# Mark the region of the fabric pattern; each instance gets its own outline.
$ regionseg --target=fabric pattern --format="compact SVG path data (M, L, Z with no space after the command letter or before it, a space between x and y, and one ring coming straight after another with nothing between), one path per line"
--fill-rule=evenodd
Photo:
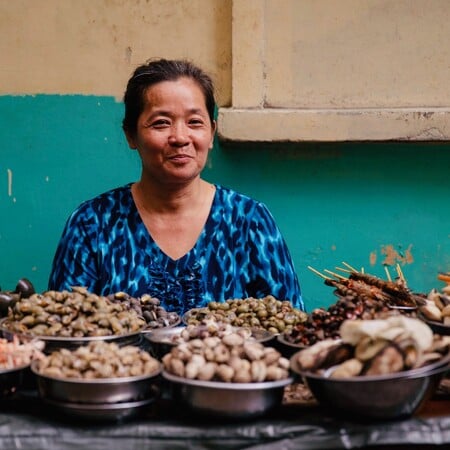
M283 238L271 214L265 205L246 196L216 184L216 191L209 217L194 247L180 259L174 260L161 251L147 230L132 199L131 183L102 194L81 204L68 219L55 255L49 281L49 289L69 291L71 286L83 286L100 296L123 291L134 297L148 294L159 299L166 310L182 314L191 308L204 306L211 301L224 301L231 298L262 298L270 294L281 300L290 300L295 307L304 309L299 285L290 254Z

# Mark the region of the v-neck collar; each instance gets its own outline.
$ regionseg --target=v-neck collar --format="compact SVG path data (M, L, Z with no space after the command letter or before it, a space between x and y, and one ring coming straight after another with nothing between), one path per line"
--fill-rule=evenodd
M199 247L202 245L202 241L207 237L207 230L212 227L212 212L216 206L218 201L218 186L216 185L212 204L206 220L197 240L192 248L186 253L178 259L173 259L162 250L153 238L149 232L143 221L133 197L131 189L132 183L130 183L128 187L132 212L136 217L136 223L145 230L144 237L145 235L149 245L147 252L151 254L150 247L158 254L160 262L165 266L169 267L172 266L184 266L192 253Z

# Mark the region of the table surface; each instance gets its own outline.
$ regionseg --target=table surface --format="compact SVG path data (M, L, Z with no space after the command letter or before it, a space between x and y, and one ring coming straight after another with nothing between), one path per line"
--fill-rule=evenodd
M280 407L261 418L247 421L223 421L193 414L164 396L141 410L138 415L108 422L80 420L63 414L40 398L36 390L22 390L0 401L0 449L34 449L57 450L83 448L94 450L122 450L148 448L157 449L236 449L259 450L320 449L379 448L385 450L389 448L401 449L437 447L450 448L450 396L437 393L432 399L428 400L414 416L402 420L371 422L373 423L345 419L324 410L314 402L285 402Z

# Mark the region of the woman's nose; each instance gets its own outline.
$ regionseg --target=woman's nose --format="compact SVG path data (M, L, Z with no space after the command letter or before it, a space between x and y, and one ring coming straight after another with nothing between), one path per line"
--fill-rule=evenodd
M184 124L174 124L174 125L171 130L171 133L169 137L169 143L172 145L185 145L188 141L189 138L188 129Z

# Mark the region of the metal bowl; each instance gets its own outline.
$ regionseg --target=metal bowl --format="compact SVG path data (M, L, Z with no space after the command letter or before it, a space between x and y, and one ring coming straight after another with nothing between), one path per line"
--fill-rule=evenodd
M54 351L64 348L69 350L73 350L83 345L86 345L91 342L96 341L114 342L120 346L131 345L139 345L143 336L148 335L160 330L170 329L178 326L181 322L181 317L176 321L166 327L151 328L147 326L135 332L117 335L95 336L73 337L52 336L40 335L34 335L12 331L8 326L8 318L0 319L0 331L3 337L10 340L15 336L19 337L24 342L37 339L45 341L45 347L44 352L48 354Z
M20 366L9 369L0 369L0 397L7 396L12 394L23 385L25 379L30 367L30 364Z
M27 342L38 339L44 342L45 344L44 352L48 354L56 350L63 348L72 350L93 341L99 341L114 342L121 346L137 344L141 339L141 330L131 333L119 335L96 336L76 337L47 336L45 335L34 335L12 331L8 326L8 318L4 318L0 320L0 331L3 337L11 341L15 335L23 342Z
M130 402L144 400L154 397L157 380L162 368L160 364L158 371L150 375L146 375L130 377L112 378L81 379L69 378L59 378L47 376L39 373L39 360L36 360L31 363L31 370L36 376L37 385L39 393L42 398L66 403L105 404L111 404L121 402Z
M174 399L179 401L192 411L204 415L233 419L249 419L262 416L277 406L281 405L285 387L293 382L292 376L283 380L255 383L232 383L209 381L193 380L173 375L163 370L161 375L172 384Z
M149 342L151 352L155 358L160 359L174 347L177 345L177 338L186 327L184 326L176 326L178 327L156 329L150 333L144 334L144 338ZM275 335L269 331L262 329L257 329L255 328L250 330L252 339L265 345L267 345L274 339Z
M427 324L432 330L435 334L443 335L448 336L446 335L450 335L450 325L444 324L443 322L435 321L431 320L427 318L421 313L419 313L419 318Z
M176 338L180 337L180 335L185 326L177 326L177 327L157 329L148 334L144 334L144 338L148 341L150 347L150 351L153 356L158 359L162 359L163 356L171 351L171 349L177 345Z
M299 351L304 348L305 348L305 345L301 344L296 344L288 341L283 334L280 334L276 336L276 347L281 353L284 357L289 359L293 354Z
M124 420L137 415L147 406L154 402L154 398L150 398L131 402L112 403L100 404L73 403L56 401L46 398L45 402L58 411L60 411L66 415L74 418L88 420L89 422L94 421L102 422Z
M416 369L377 376L361 376L337 379L299 370L296 364L296 353L291 358L291 369L300 376L309 388L320 405L335 414L344 415L357 420L380 420L405 418L413 414L433 395L441 380L450 369L447 357L445 362Z

